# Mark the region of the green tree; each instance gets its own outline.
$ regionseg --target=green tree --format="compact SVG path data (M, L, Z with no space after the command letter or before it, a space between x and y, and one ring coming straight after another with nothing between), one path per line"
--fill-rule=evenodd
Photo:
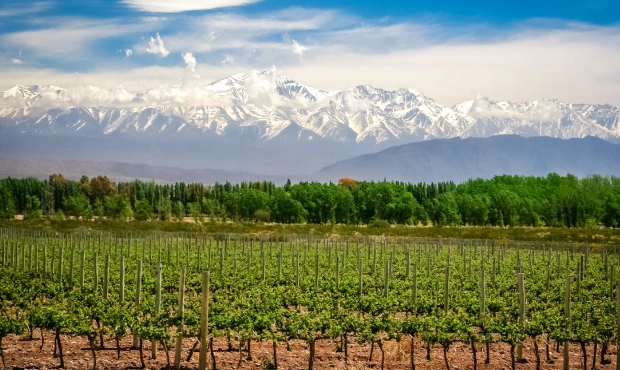
M79 218L88 219L92 218L93 214L89 199L83 194L81 193L74 196L68 197L64 202L64 208L67 214L74 217Z

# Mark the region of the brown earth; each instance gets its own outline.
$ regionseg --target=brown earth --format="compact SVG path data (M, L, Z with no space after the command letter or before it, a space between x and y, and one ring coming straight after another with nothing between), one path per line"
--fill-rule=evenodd
M4 339L3 344L7 369L49 369L58 368L59 359L53 357L53 335L46 332L43 349L39 350L41 343L38 329L32 340L26 340L22 337L10 336ZM315 369L347 369L356 370L381 368L381 354L379 348L375 345L373 359L369 361L370 345L360 346L351 339L348 347L349 361L346 365L344 352L336 352L337 344L331 340L319 340L316 345ZM233 343L234 351L227 351L227 340L218 338L214 342L217 369L265 369L267 363L273 362L271 341L251 342L252 360L247 359L247 352L242 352L242 360L239 366L239 342ZM140 367L139 350L130 350L132 339L130 335L122 340L121 360L118 359L113 339L105 338L106 350L97 350L97 369L135 369ZM61 336L66 369L80 370L93 368L92 355L85 337ZM303 370L308 368L309 349L305 341L290 341L291 351L287 351L287 344L279 344L277 348L278 364L280 369ZM402 342L391 341L385 344L385 369L411 369L410 358L410 337L403 337ZM486 355L483 344L478 346L478 370L511 369L510 353L508 345L494 342L491 346L490 364L484 364ZM416 369L426 369L439 370L446 369L441 346L433 346L431 353L431 362L425 360L425 345L416 339L415 343L415 359ZM450 347L448 354L451 370L460 370L473 369L472 353L468 345L457 343ZM157 360L152 360L150 342L144 341L144 358L146 369L163 369L167 365L165 352L160 346ZM525 342L523 350L523 355L527 363L517 363L518 370L535 369L535 356L532 342ZM198 369L198 352L194 353L190 362L184 361L195 341L187 339L183 342L182 369ZM545 362L544 345L540 343L541 369L562 369L562 355L551 348L551 356L556 362L551 364ZM578 345L570 345L570 369L583 369L583 359ZM615 370L616 352L615 346L608 351L607 358L612 360L611 364L599 365L600 347L597 356L596 368L603 370ZM593 346L588 346L588 369L592 369L592 360ZM170 361L174 362L174 349L170 349Z

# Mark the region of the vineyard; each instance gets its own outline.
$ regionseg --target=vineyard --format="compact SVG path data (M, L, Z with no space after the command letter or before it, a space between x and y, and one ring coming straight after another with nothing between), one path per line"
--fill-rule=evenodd
M0 350L4 367L117 368L128 367L222 369L246 368L457 369L617 369L617 345L620 320L617 292L620 270L620 251L616 246L444 239L278 235L77 232L66 234L0 228Z

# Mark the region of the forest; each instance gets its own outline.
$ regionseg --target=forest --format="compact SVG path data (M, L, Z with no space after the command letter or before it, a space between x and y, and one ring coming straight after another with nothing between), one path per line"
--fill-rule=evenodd
M571 175L563 176L553 173L545 177L497 176L490 179L474 179L458 184L451 182L429 183L407 183L390 181L366 182L343 178L337 183L303 182L278 186L271 182L205 185L197 183L158 184L154 182L136 181L115 183L105 176L89 178L84 176L78 181L67 179L60 174L55 174L44 180L33 178L9 178L0 180L0 219L12 219L18 213L26 219L40 218L123 219L140 221L173 220L190 217L199 222L251 221L256 222L361 225L386 227L392 224L446 226L506 226L616 228L620 223L620 178L594 175L582 179Z

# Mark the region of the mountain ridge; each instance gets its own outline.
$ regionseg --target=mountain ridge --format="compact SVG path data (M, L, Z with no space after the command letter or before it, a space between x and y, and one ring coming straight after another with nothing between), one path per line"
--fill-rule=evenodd
M162 87L133 94L120 87L115 90L107 90L88 85L65 89L57 86L19 85L4 92L0 105L0 132L9 133L80 135L165 136L222 138L242 142L277 142L284 134L288 140L300 142L327 142L372 148L380 148L412 142L455 137L488 137L496 135L545 136L567 139L593 136L620 143L620 108L605 104L572 104L553 99L518 103L493 100L480 95L473 100L460 103L450 107L443 106L424 94L411 89L385 90L365 85L338 91L324 91L301 84L273 69L268 71L252 71L227 77L204 86L183 85Z
M465 181L471 178L490 178L497 175L522 175L545 176L549 173L570 174L582 177L592 174L620 176L620 145L590 136L568 140L545 137L521 137L517 135L500 135L487 138L452 138L399 145L377 152L339 161L322 169L314 174L314 178L324 181L336 181L344 176L360 180L387 180L414 182Z

